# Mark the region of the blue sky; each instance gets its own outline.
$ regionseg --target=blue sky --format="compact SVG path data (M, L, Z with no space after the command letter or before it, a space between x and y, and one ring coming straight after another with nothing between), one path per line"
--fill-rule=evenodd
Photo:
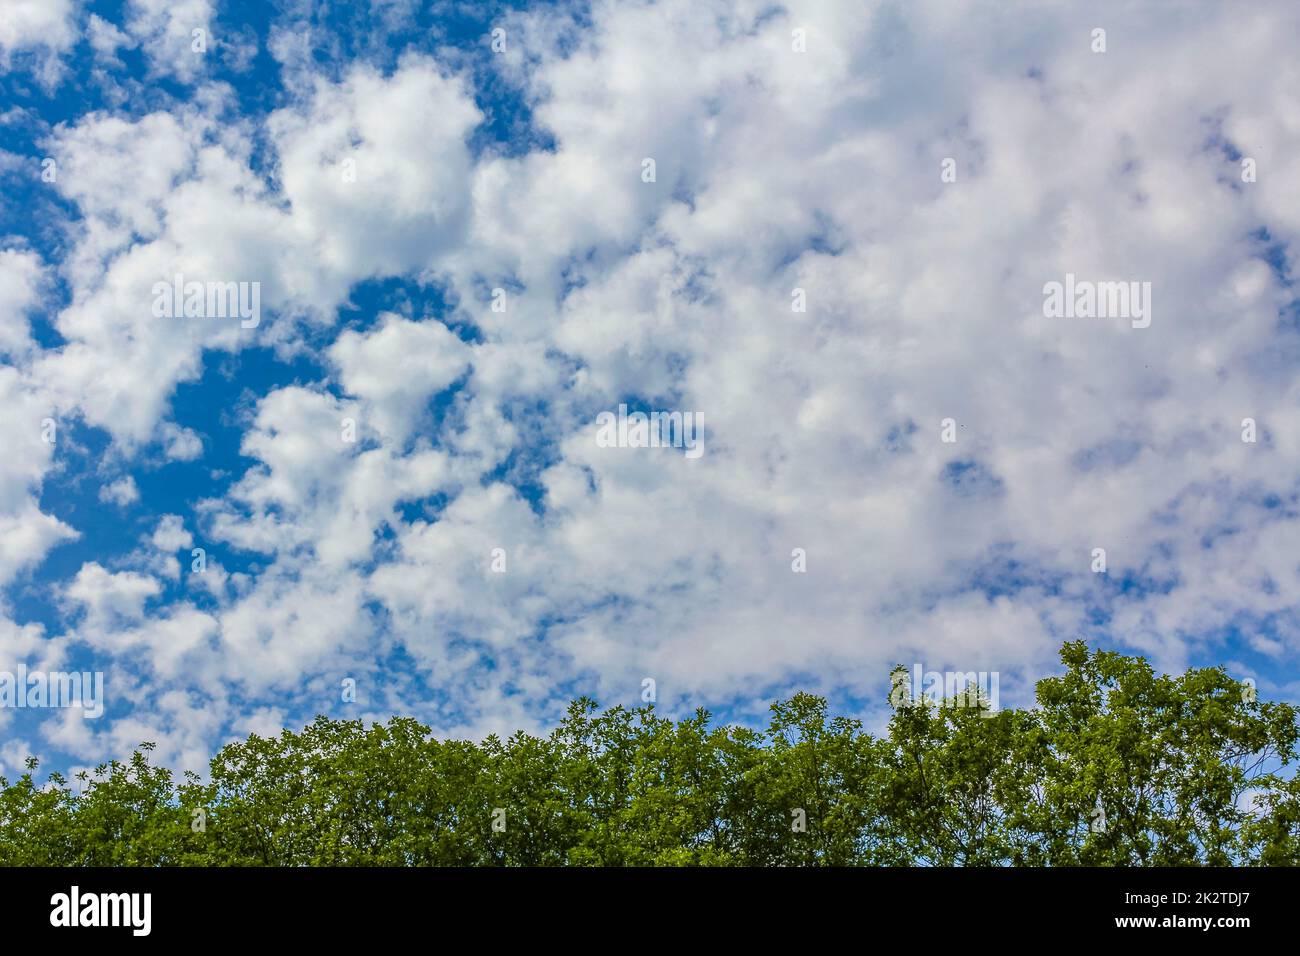
M224 740L329 715L376 719L403 712L457 736L547 728L576 693L636 705L648 678L669 713L708 707L727 719L759 721L773 696L808 688L879 727L894 663L1001 673L1003 703L1025 704L1066 639L1143 654L1163 669L1220 664L1276 699L1300 700L1296 240L1300 232L1300 134L1293 117L1299 13L1288 3L1173 7L823 2L494 3L13 0L0 10L0 390L0 669L102 670L106 712L0 709L0 774L33 752L53 767L89 766L153 739L164 762L197 769ZM698 414L706 450L599 446L595 418L620 406ZM258 284L260 321L154 315L154 283L179 273L196 282ZM1043 286L1066 277L1151 284L1151 325L1120 315L1048 317Z

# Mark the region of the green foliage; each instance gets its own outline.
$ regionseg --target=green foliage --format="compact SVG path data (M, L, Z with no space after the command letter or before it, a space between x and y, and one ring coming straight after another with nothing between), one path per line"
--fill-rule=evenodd
M1218 667L1158 676L1145 661L1072 643L1061 648L1065 674L1038 682L1036 708L985 713L980 707L899 706L883 739L864 733L859 721L828 716L825 699L802 693L774 705L767 730L712 725L705 710L677 722L659 717L652 708L599 710L591 700L577 700L550 736L489 737L480 744L433 738L427 728L406 717L375 725L318 718L302 730L228 744L212 759L208 783L149 764L151 745L69 782L56 773L38 785L34 759L14 783L0 777L0 865L111 866L519 865L677 866L918 865L1296 865L1300 860L1300 783L1293 773L1300 730L1295 707L1256 700Z

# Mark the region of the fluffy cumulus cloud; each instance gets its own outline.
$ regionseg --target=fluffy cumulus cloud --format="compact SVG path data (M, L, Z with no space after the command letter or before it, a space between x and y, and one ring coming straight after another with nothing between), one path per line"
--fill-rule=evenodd
M60 59L75 43L77 35L74 19L79 3L75 0L8 0L0 17L0 69L14 69L26 60L38 80L49 88L56 84L63 72Z
M31 360L36 347L31 335L30 314L35 310L49 280L43 262L36 253L19 247L0 251L0 313L4 318L0 330L0 431L7 436L5 456L0 457L0 586L11 583L19 571L37 564L56 543L77 537L77 531L40 506L39 492L44 475L52 466L59 426L39 388L24 371L23 365Z
M128 0L124 24L128 35L146 51L151 74L155 76L167 76L183 81L194 81L205 66L214 11L210 0ZM101 20L95 32L97 50L106 45L116 45L121 38L110 23L106 28Z
M1 167L24 180L26 216L9 206L0 259L0 417L11 453L0 460L0 668L51 659L105 671L109 703L100 721L26 714L15 732L32 749L84 764L149 738L187 766L224 738L327 714L414 714L449 734L545 726L574 693L633 704L650 677L666 710L709 706L751 720L775 693L814 688L880 721L892 664L1002 672L1004 698L1021 704L1070 638L1143 653L1164 669L1219 662L1283 698L1300 695L1300 567L1295 560L1300 468L1300 311L1293 288L1300 231L1299 12L1292 4L1169 6L706 0L485 7L474 15L439 4L285 5L272 20L246 3L127 1L119 11L18 3L0 14L0 42L17 102ZM598 421L619 408L682 413L697 448L609 446ZM1127 310L1045 308L1052 284L1135 283ZM214 295L252 306L258 314L209 314ZM63 83L98 92L70 107ZM44 44L39 67L13 54Z

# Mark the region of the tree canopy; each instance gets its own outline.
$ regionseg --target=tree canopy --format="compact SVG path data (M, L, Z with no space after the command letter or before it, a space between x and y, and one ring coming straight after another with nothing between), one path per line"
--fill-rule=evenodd
M1293 770L1300 724L1290 704L1263 701L1220 668L1193 669L1180 676L1158 675L1144 659L1067 643L1061 650L1065 673L1037 683L1037 707L985 712L982 706L900 705L880 739L864 731L859 720L829 715L825 699L802 693L773 705L766 730L715 724L704 710L675 722L647 707L598 709L593 700L578 699L549 736L491 736L479 743L439 739L414 719L396 717L381 725L319 717L303 729L230 743L213 756L207 780L151 764L151 745L69 781L57 773L40 782L35 760L15 782L0 777L0 864L69 866L554 865L860 865L993 866L1294 865L1300 862L1300 785Z

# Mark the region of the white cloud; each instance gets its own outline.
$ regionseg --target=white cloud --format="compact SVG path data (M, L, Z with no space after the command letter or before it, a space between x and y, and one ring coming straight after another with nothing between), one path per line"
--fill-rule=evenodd
M203 349L237 350L249 344L292 343L298 316L323 321L345 298L353 283L370 276L399 274L421 267L456 238L465 214L469 160L464 138L479 116L465 90L428 60L412 56L389 78L359 66L342 84L318 83L303 107L279 110L268 121L280 158L283 195L276 196L249 169L249 129L215 121L212 113L229 105L219 97L209 110L200 102L169 113L152 113L132 122L95 113L56 133L49 144L62 169L57 187L85 216L76 231L77 243L62 267L73 286L72 304L57 316L58 330L70 341L60 352L40 357L34 374L67 404L80 404L90 424L107 428L127 446L147 441L162 417L175 384L197 376ZM158 319L153 313L153 286L179 274L188 280L259 283L262 310L281 314L248 330L235 321ZM344 183L338 166L345 154L358 160L357 182Z
M75 19L77 7L72 0L7 0L0 14L0 69L9 70L15 53L32 52L36 53L35 70L38 79L48 88L56 84L62 72L59 56L68 50L76 41Z
M152 71L157 74L171 76L183 82L193 82L205 72L207 57L214 54L218 38L214 33L214 8L209 0L128 0L126 30L147 53ZM201 36L195 37L195 31L202 31Z
M164 453L169 460L184 461L191 461L200 457L203 451L203 443L199 435L191 429L181 427L172 422L163 422L159 429L160 438L164 446Z
M169 514L162 517L159 521L150 539L152 545L159 550L165 552L171 552L191 547L193 541L192 536L184 527L184 520L178 515Z
M267 122L280 158L280 178L293 211L293 223L309 259L296 263L298 269L310 264L345 281L335 287L333 302L341 300L351 283L369 276L400 274L430 265L434 256L453 248L464 228L467 212L466 187L471 165L465 138L481 118L461 80L445 75L431 59L410 56L390 78L362 65L352 69L340 85L317 81L305 106L276 111Z
M366 447L373 431L359 407L301 387L275 391L260 403L253 429L245 437L241 452L263 463L245 474L230 492L228 503L208 503L214 535L241 548L285 555L295 566L306 560L334 568L368 558L381 522L398 522L393 509L399 502L428 496L451 483L446 454L421 446L408 456L398 456L388 447Z
M0 250L0 312L9 318L0 326L0 354L17 355L27 351L31 346L29 325L24 316L37 305L45 273L40 257L33 252L14 249Z
M151 659L157 681L131 690L141 699L190 689L227 719L222 689L237 685L257 706L247 728L326 708L343 676L363 677L400 646L440 698L390 676L368 683L367 708L409 708L468 733L528 722L578 683L614 700L633 700L648 675L668 702L752 701L792 682L883 697L894 662L1007 672L1009 687L1048 668L1062 639L1096 635L1095 615L1113 614L1105 641L1146 650L1161 667L1180 667L1233 629L1280 661L1300 654L1300 579L1292 555L1300 422L1294 339L1276 326L1292 295L1262 257L1265 228L1295 269L1300 145L1291 50L1297 15L1281 5L1166 18L1137 7L1109 11L1110 52L1090 52L1091 13L1051 4L1014 18L948 5L763 4L667 0L652 7L598 2L588 24L561 29L549 9L511 17L512 54L501 63L557 146L516 156L472 154L465 142L482 119L465 82L429 58L407 57L390 74L353 64L335 82L314 76L283 34L273 46L292 72L292 97L264 123L226 121L224 97L131 120L94 114L54 133L61 191L82 213L63 270L73 298L56 323L69 344L0 374L15 432L36 443L45 408L80 413L126 448L160 439L169 458L193 460L203 441L168 418L174 385L198 376L204 352L264 344L300 352L362 279L413 274L444 283L459 306L446 317L379 315L373 327L339 333L317 356L326 377L255 394L239 450L254 461L224 496L203 502L191 526L211 547L210 579L190 580L212 611L181 601L146 614L160 580L86 564L66 593L87 641ZM158 322L148 312L150 284L176 273L261 281L268 318L252 337L231 326ZM704 416L706 454L693 462L672 449L597 448L593 416L631 397ZM1042 285L1065 275L1152 282L1153 323L1042 317ZM69 532L34 505L53 452L37 445L0 475L0 503L30 544L0 559L0 580ZM176 698L159 719L121 732L175 728L177 754L216 729ZM41 263L15 253L0 293L27 310ZM261 134L273 152L275 183L253 174L248 145ZM151 540L161 552L185 547L190 532L170 515ZM1245 185L1218 137L1259 161L1260 181ZM1092 548L1108 549L1109 577L1089 571ZM1239 440L1246 416L1260 422L1260 443ZM808 573L791 573L792 549L807 551ZM506 312L488 307L496 286L509 289ZM807 53L790 49L793 28L807 29ZM957 182L940 180L943 158L956 158ZM25 326L0 345L29 350ZM656 159L657 182L641 181L643 158ZM957 422L956 444L940 440L944 418ZM794 287L807 293L807 312L790 310ZM493 548L505 550L507 573L491 570ZM144 568L174 580L173 559Z
M350 331L342 333L328 352L340 370L341 383L346 391L364 401L373 411L373 427L388 439L401 444L417 426L420 413L429 398L451 385L466 369L470 350L444 326L434 321L412 322L387 313L377 330L365 335Z
M108 21L92 13L89 18L87 26L89 41L98 58L115 64L119 63L116 58L117 51L122 48L131 48L136 45L130 36Z
M132 476L126 475L100 488L99 495L100 501L123 507L130 505L138 501L140 497L138 488Z
M150 576L128 571L110 572L95 561L83 565L65 591L65 598L74 607L85 612L85 629L98 632L122 624L135 624L143 619L145 602L160 593L158 582Z
M38 388L34 387L19 368L0 364L0 433L7 437L7 454L0 458L0 584L9 584L21 570L35 566L55 544L78 537L76 530L39 508L39 490L46 473L52 466L59 433L59 411Z

